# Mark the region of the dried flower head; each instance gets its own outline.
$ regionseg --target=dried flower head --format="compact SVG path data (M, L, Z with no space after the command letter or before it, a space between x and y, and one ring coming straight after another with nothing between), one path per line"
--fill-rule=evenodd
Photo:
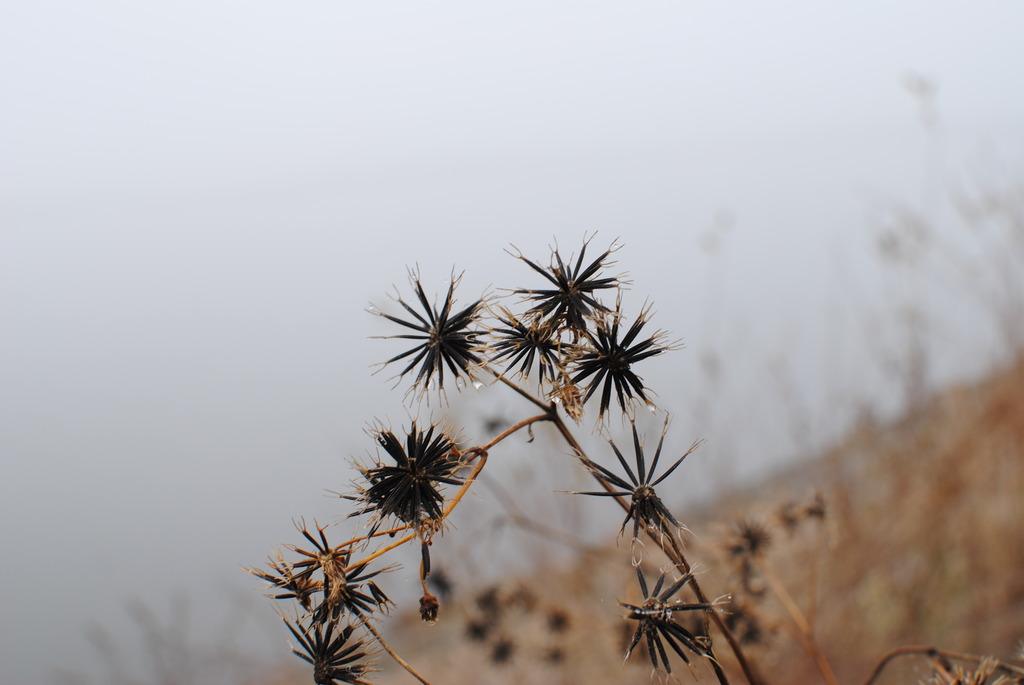
M933 657L933 665L934 671L928 679L921 682L925 685L1014 685L1024 681L1024 677L1013 669L1002 664L992 657L986 657L980 661L976 669L970 670L959 665L954 666L944 657ZM999 670L1003 672L996 675Z
M510 639L506 637L501 637L492 644L489 657L491 662L496 665L502 665L511 661L515 653L515 643Z
M672 349L673 345L663 343L664 332L658 331L648 338L637 341L648 320L650 308L646 306L620 340L621 305L618 301L615 311L604 318L593 333L588 331L586 335L590 345L574 363L575 374L572 380L575 385L589 379L582 401L587 401L601 388L599 416L603 417L609 408L613 389L621 410L626 412L634 401L649 402L642 379L632 368L634 364Z
M275 599L294 599L318 621L336 620L343 611L362 618L379 610L388 610L391 601L372 579L381 573L392 569L388 566L368 573L366 562L349 567L350 551L346 546L331 547L326 540L323 527L316 526L316 537L303 525L297 525L300 531L313 545L313 550L306 550L293 546L287 546L303 559L294 563L288 563L280 552L270 558L269 571L258 569L246 569L282 592L268 595ZM315 600L319 593L321 600Z
M633 540L637 539L641 528L663 534L670 528L677 531L683 527L669 510L655 491L655 487L667 477L699 446L699 442L693 443L687 451L659 477L654 477L660 458L666 431L663 429L649 470L646 464L643 446L634 422L632 426L636 471L632 469L614 442L608 441L627 477L623 477L581 455L581 460L600 480L609 486L608 490L575 493L596 496L630 497L630 504L620 532L625 529L626 523L633 519Z
M419 365L413 386L421 391L429 390L436 375L439 390L444 388L445 372L446 367L456 379L463 378L473 379L472 370L481 363L479 338L484 331L475 329L483 309L483 300L478 300L461 310L454 313L454 291L460 277L453 276L442 306L431 305L424 291L418 275L411 273L410 278L423 312L418 312L400 297L396 298L398 303L414 318L406 320L375 310L370 311L416 332L382 337L420 341L416 346L384 362L383 366L412 356L411 362L398 374L400 379Z
M544 662L550 665L558 665L565 661L566 657L565 649L561 647L552 647L545 650L542 656Z
M642 570L638 565L636 572L644 600L640 605L619 603L628 610L627 619L638 622L626 652L627 659L640 641L646 637L649 657L654 668L659 669L659 662L667 673L671 673L671 667L665 647L665 642L686 664L690 663L687 651L701 657L711 657L711 652L704 639L681 626L674 618L677 612L700 610L704 611L716 609L720 603L683 603L679 601L671 602L672 597L694 576L688 571L663 590L668 573L662 573L650 593Z
M356 685L370 685L363 677L372 668L366 663L360 661L369 655L361 640L348 642L355 627L348 625L335 635L335 624L314 622L309 626L305 626L299 621L293 626L291 622L284 618L285 625L299 643L303 651L293 648L293 653L314 667L314 682L318 685L336 685L340 683L348 683Z
M562 345L558 339L556 328L552 322L538 317L519 318L504 308L500 308L497 319L502 326L491 331L495 339L492 345L495 352L490 361L496 363L507 360L509 369L519 367L516 372L523 377L528 377L536 362L538 381L554 380L564 348L570 344Z
M327 541L324 527L316 526L317 537L313 536L303 524L298 530L313 544L313 550L305 550L294 546L290 548L305 559L292 565L292 577L296 580L309 583L317 582L316 577L320 577L319 584L323 594L323 601L313 610L314 620L338 619L342 610L361 618L378 610L386 610L391 601L372 579L389 567L369 572L366 562L350 567L351 549L345 546L331 547Z
M281 551L277 550L268 560L269 571L251 567L245 569L248 573L257 577L266 582L273 588L280 590L280 592L267 594L270 598L278 600L295 599L306 612L314 611L314 595L322 590L320 583L305 576L296 578L292 565L286 562Z
M758 558L767 550L771 543L771 534L767 527L762 522L752 519L744 519L735 523L732 538L726 547L730 556L737 559L745 558L754 559Z
M433 425L426 430L419 430L414 420L403 444L392 431L380 429L374 432L375 439L393 461L393 465L378 462L377 466L360 470L367 482L356 496L350 498L362 503L362 507L349 516L355 516L370 513L377 517L374 529L387 517L393 517L423 532L429 533L437 529L443 516L442 505L444 500L438 489L439 484L460 486L464 481L455 474L462 466L453 439Z
M605 262L615 248L610 248L584 267L584 261L589 239L583 245L574 265L571 256L567 267L556 247L552 252L552 261L547 269L519 254L519 258L550 282L553 287L545 289L520 289L515 291L536 303L527 313L549 321L559 330L568 330L581 333L587 329L587 319L610 310L596 299L598 291L618 288L620 282L619 277L599 277L601 270L612 263Z
M777 520L789 533L793 533L804 521L813 520L820 522L825 520L827 512L827 504L821 492L816 492L812 500L805 505L799 505L795 502L791 501L786 502L779 507L776 513Z
M797 504L791 501L787 501L779 506L777 512L777 518L779 522L788 532L792 533L799 525L802 519L802 513Z
M490 586L478 594L475 599L475 603L478 608L490 617L494 617L500 614L503 608L503 601L496 586Z
M493 624L485 618L480 617L469 621L466 625L466 634L469 639L473 641L480 642L485 641L493 628Z
M549 611L547 615L547 628L553 633L559 634L564 632L568 629L570 622L569 614L564 609L556 608Z
M570 375L561 369L554 381L549 396L554 402L562 407L567 416L578 422L583 418L583 398L579 387L575 385Z
M420 599L420 616L423 621L431 624L435 623L438 619L440 607L440 603L437 597L427 591Z

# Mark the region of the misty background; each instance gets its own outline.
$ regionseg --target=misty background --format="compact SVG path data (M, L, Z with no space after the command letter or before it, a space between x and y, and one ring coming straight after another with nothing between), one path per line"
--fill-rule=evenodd
M398 353L385 322L364 312L369 303L388 309L394 287L408 294L407 268L418 266L427 291L443 291L451 274L463 272L459 300L538 283L534 273L504 251L512 245L545 264L552 244L574 253L589 235L595 250L620 242L615 270L629 272L628 314L652 301L657 325L686 346L639 369L672 419L676 449L702 436L707 444L689 461L678 501L705 498L813 452L867 413L885 418L907 401L903 355L926 331L929 385L977 374L1007 354L1006 340L970 288L932 289L926 278L953 274L939 261L918 269L888 269L880 252L916 220L953 253L970 253L952 198L975 186L1019 184L1024 175L1024 92L1013 84L1024 61L1024 7L1002 2L871 2L828 7L809 3L589 2L80 2L0 0L0 537L3 542L0 683L52 682L57 672L102 673L91 639L99 626L131 653L137 632L126 608L144 603L158 616L187 604L195 634L288 660L284 630L241 566L260 564L272 547L295 539L294 517L333 522L349 510L324 492L349 488L352 460L374 453L364 429L376 419L406 424L414 411L372 365ZM906 308L916 302L932 313L924 329L904 326ZM523 411L509 398L501 411Z

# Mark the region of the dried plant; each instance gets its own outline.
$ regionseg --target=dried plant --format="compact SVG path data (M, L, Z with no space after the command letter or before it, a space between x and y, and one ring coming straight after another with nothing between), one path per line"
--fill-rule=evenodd
M622 319L621 302L617 302L615 310L599 320L594 332L587 331L586 335L589 345L575 362L576 371L572 381L577 385L583 381L588 380L583 396L584 403L600 390L599 417L603 417L609 409L613 390L620 409L625 413L629 411L635 401L649 402L643 381L633 368L635 364L671 349L673 345L663 343L664 333L660 331L645 339L638 339L642 330L648 321L649 309L645 307L620 339L620 326Z
M665 647L665 643L687 664L691 663L686 651L699 657L712 658L709 638L705 635L695 635L677 622L674 617L677 612L714 610L720 603L687 603L670 601L694 576L689 570L665 589L664 585L668 574L663 572L659 577L652 591L649 591L643 572L638 565L636 573L644 601L638 605L621 603L628 610L627 619L637 622L637 626L626 652L626 659L642 639L646 639L649 657L654 669L663 668L666 673L671 673L671 665Z
M443 390L446 367L455 378L472 378L473 368L481 363L478 339L483 333L475 327L483 310L483 300L478 300L455 313L454 292L459 279L453 276L443 303L440 309L428 300L418 275L411 272L410 279L424 313L418 312L400 297L395 300L414 318L410 320L377 311L380 316L415 332L384 336L388 338L421 341L412 348L387 360L383 366L412 357L408 364L399 374L399 378L403 378L419 364L412 389L429 390L436 375L438 388Z
M825 521L827 508L819 495L808 505L783 505L772 525L750 517L735 525L724 544L726 577L732 565L739 595L709 600L683 550L684 525L663 495L684 462L700 444L696 441L659 473L669 422L667 417L650 460L634 412L656 396L638 372L647 360L677 348L663 331L646 332L653 308L645 303L631 320L624 309L624 275L606 275L614 245L588 260L586 239L576 255L565 257L555 247L547 266L512 251L542 283L504 289L504 299L481 296L460 307L454 297L460 278L453 275L439 304L429 298L418 271L409 273L415 299L394 298L401 315L370 309L399 331L376 337L408 341L412 347L385 360L383 367L401 362L396 384L409 383L406 398L414 407L452 389L486 385L482 392L511 392L528 402L537 413L516 419L489 419L490 438L471 445L460 444L461 429L447 426L448 417L412 420L408 430L392 430L378 420L369 432L380 451L371 465L359 466L353 490L341 497L354 505L343 520L355 520L359 527L341 544L329 544L326 526L297 525L304 542L271 555L265 568L247 570L269 585L268 597L297 605L294 615L283 620L298 645L293 652L312 666L315 684L367 683L372 671L368 658L379 648L423 684L430 681L390 647L377 627L393 610L383 574L397 565L380 566L392 551L418 543L421 555L419 616L428 625L444 619L443 603L452 588L449 578L432 577L431 546L450 527L448 519L508 437L549 423L565 443L568 458L576 460L598 487L579 493L615 503L623 512L620 536L631 522L631 546L650 545L648 557L622 559L621 574L635 576L642 598L637 602L619 601L626 614L611 612L607 621L624 621L627 659L643 642L654 675L673 678L673 661L729 684L725 663L752 685L765 683L744 652L744 645L760 644L768 631L757 610L765 583L787 608L795 633L828 683L836 681L823 650L815 639L812 623L773 573L767 559L771 543L779 539L773 525L791 535L806 521ZM530 589L508 595L494 589L477 595L475 611L463 619L460 634L497 668L527 660L558 666L567 660L565 636L579 624L563 606L540 602ZM947 669L929 682L982 684L1016 682L1018 668L979 663L974 671ZM589 410L619 466L606 466L587 453L573 432ZM613 414L630 423L633 459L627 459L612 436ZM533 645L509 618L513 614L536 617L542 642ZM655 564L664 569L650 588L645 568Z
M587 267L583 267L588 240L582 247L574 265L566 266L558 250L552 250L552 262L547 269L521 255L520 259L550 282L553 288L539 289L517 289L515 293L524 295L535 304L526 313L527 317L544 320L554 325L557 330L567 330L579 333L587 331L591 322L610 310L598 299L598 291L617 289L621 283L618 277L597 277L603 268L610 265L606 260L616 248L611 247L595 259Z
M520 254L515 255L546 283L509 289L507 299L516 301L489 305L483 296L460 308L454 294L460 278L453 277L440 304L431 303L418 272L410 272L415 305L398 296L394 297L404 316L370 310L403 330L382 338L411 341L413 346L382 364L404 363L397 380L412 378L409 394L417 401L446 391L445 379L455 377L457 389L488 374L541 409L541 414L514 422L485 443L464 449L435 421L424 427L415 419L404 436L380 427L371 433L384 454L372 466L360 467L354 493L342 496L357 505L348 517L365 520L369 531L339 545L329 545L324 527L299 529L312 548L290 547L300 559L287 562L280 553L270 559L269 568L249 570L271 586L270 597L297 602L301 619L288 627L303 648L295 652L314 665L316 682L360 682L366 672L352 665L361 649L346 646L354 630L362 630L421 681L427 682L389 648L371 622L388 611L391 601L377 583L380 570L370 571L371 561L417 539L422 555L420 616L430 623L441 615L441 600L426 588L431 571L430 545L486 463L489 452L508 437L539 422L553 423L573 453L606 491L590 493L616 500L626 513L623 525L633 520L633 541L648 533L681 575L662 592L665 576L660 577L653 597L647 597L642 570L636 570L645 594L645 605L630 608L630 620L639 621L636 640L646 635L650 649L685 651L711 664L721 682L728 682L715 660L712 640L706 634L696 637L670 619L672 613L686 609L714 614L718 606L705 600L674 535L684 528L654 489L674 473L696 444L656 477L665 437L663 432L649 468L634 424L635 472L612 441L608 441L626 474L623 478L592 460L575 439L565 419L578 423L590 398L598 397L597 417L600 428L614 406L627 418L636 403L650 404L651 393L635 368L646 360L674 348L660 331L644 336L651 309L647 304L629 325L623 312L622 275L605 275L614 246L588 260L588 241L566 260L556 247L547 268ZM495 621L486 614L467 628L469 636L489 640L493 664L506 663L516 655L516 641L491 631ZM664 604L688 586L697 594L696 602ZM548 624L555 634L568 626L565 613L551 613ZM363 552L383 535L396 539L374 550ZM656 668L672 671L667 658L651 660ZM533 379L536 389L517 386L515 379ZM560 648L552 647L546 656L559 661ZM605 294L614 295L613 306L601 300Z
M655 491L655 487L672 474L697 447L696 442L659 477L654 476L661 456L665 435L663 431L649 469L646 464L641 439L634 423L632 428L636 473L631 468L614 442L609 439L609 445L626 473L626 479L582 455L581 460L607 489L603 491L579 492L575 494L629 498L630 503L620 533L629 521L633 520L632 540L638 540L641 529L662 535L680 531L682 526Z
M313 677L315 685L335 685L339 683L349 683L357 685L365 685L369 682L362 678L371 669L365 660L368 655L361 641L349 641L355 628L349 624L339 630L335 622L314 619L308 627L297 620L294 624L285 619L285 625L299 643L301 650L293 648L293 653L313 666L314 673Z

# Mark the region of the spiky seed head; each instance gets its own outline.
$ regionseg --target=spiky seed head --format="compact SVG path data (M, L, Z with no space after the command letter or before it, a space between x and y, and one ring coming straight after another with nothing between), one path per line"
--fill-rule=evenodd
M574 264L572 256L565 262L556 246L552 249L551 262L546 269L517 252L516 256L548 281L551 287L538 289L519 289L515 291L534 303L528 314L550 322L557 330L567 330L580 335L587 329L589 321L610 311L598 298L600 291L617 289L621 284L621 277L602 277L601 271L612 264L608 258L617 247L611 247L585 266L585 255L589 242L587 238Z
M362 503L362 507L349 516L371 514L375 517L374 530L384 519L393 518L414 527L428 539L442 524L444 499L439 489L443 484L459 486L465 481L457 474L462 465L454 440L448 433L434 425L421 430L413 420L410 430L402 441L394 432L381 428L373 431L373 437L393 464L381 459L374 467L360 469L366 482L359 485L359 493L349 498Z
M398 374L399 381L418 367L410 392L422 394L431 389L436 378L438 390L443 393L446 371L453 376L458 384L474 380L474 371L482 362L481 353L485 349L479 338L485 333L478 325L485 308L484 299L476 300L463 309L456 309L454 292L461 276L453 275L446 295L440 307L430 302L417 273L410 271L410 280L422 313L399 296L394 297L412 318L403 319L371 307L371 312L407 329L407 333L378 337L415 341L414 347L383 362L381 368L398 361L409 359L408 363Z

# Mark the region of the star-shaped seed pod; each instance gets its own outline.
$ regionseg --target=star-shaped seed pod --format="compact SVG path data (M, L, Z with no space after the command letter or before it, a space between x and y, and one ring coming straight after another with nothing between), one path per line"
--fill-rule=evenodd
M369 654L361 640L350 641L355 626L349 625L335 633L336 626L333 622L323 623L314 621L308 626L303 625L301 621L296 620L294 625L287 619L283 619L288 629L299 643L301 650L293 648L291 652L314 667L314 682L318 685L337 685L341 683L348 683L352 685L371 685L363 676L373 669L364 660Z
M375 515L374 530L387 518L394 518L419 530L430 532L437 529L442 521L444 499L438 488L442 484L461 486L465 481L456 474L463 465L452 438L433 424L426 430L420 430L414 420L404 442L390 430L379 429L373 432L375 440L394 463L379 462L373 467L360 469L365 480L357 495L348 497L363 505L350 516L369 514Z
M691 664L687 651L699 657L712 658L712 652L706 636L695 635L675 621L675 613L686 611L702 611L713 610L720 605L719 601L708 603L685 603L671 600L693 576L692 572L687 572L663 589L668 574L663 572L650 592L643 571L638 565L636 573L644 601L638 605L620 602L627 610L627 618L638 623L626 652L627 659L642 639L646 638L649 657L654 668L663 668L667 674L672 672L665 643L687 664Z
M664 342L665 333L659 330L646 339L638 339L648 320L650 308L646 306L620 338L620 329L622 320L621 303L617 302L615 311L604 319L593 332L586 332L589 346L574 363L573 383L578 385L587 380L583 399L584 404L601 389L599 416L603 418L610 406L613 389L620 408L623 412L628 412L635 401L650 403L642 378L631 368L637 363L672 349L673 345Z
M649 468L646 463L642 442L634 422L632 429L636 471L631 467L615 443L609 439L609 444L626 473L623 477L585 457L581 457L585 466L601 481L609 486L609 490L573 493L595 496L629 497L630 503L620 533L629 521L633 521L632 540L638 539L641 528L660 534L681 530L682 526L655 491L655 487L675 471L687 456L697 449L700 443L696 442L663 473L655 478L655 473L661 456L667 426L666 422Z
M597 299L598 291L618 288L622 282L619 277L600 277L601 270L612 263L606 261L616 248L609 248L586 266L584 261L589 239L584 243L574 265L571 256L567 266L557 248L552 250L552 262L546 269L520 254L515 255L547 280L554 287L543 289L519 289L514 292L525 296L536 304L526 314L549 320L557 330L569 330L580 334L588 328L588 320L610 310Z
M403 319L372 308L370 311L415 332L381 337L418 341L414 347L387 360L382 366L413 357L397 376L403 378L418 366L411 391L427 392L436 378L438 390L444 391L446 369L457 381L463 379L474 380L473 370L482 363L480 355L482 346L478 339L484 332L475 328L484 310L483 300L477 300L461 310L455 310L454 290L460 278L453 276L442 306L431 305L417 274L411 273L410 278L423 313L418 311L400 297L395 299L411 315L412 319Z

